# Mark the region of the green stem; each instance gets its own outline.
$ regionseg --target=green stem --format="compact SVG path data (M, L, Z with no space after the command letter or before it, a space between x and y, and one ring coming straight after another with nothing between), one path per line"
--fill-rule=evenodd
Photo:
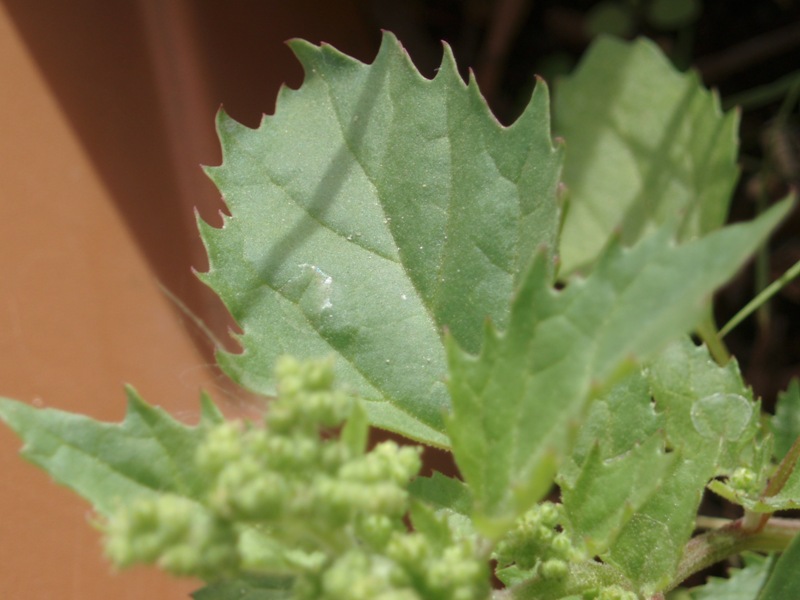
M798 261L779 278L768 286L736 314L719 332L719 338L723 337L754 312L763 304L780 291L784 286L795 278L800 274L800 261Z
M697 328L697 333L707 347L711 355L718 364L723 366L731 360L731 355L726 345L722 340L722 334L718 332L716 324L710 309L706 316Z
M743 525L743 520L729 521L724 525L716 529L708 531L690 540L686 546L674 578L668 589L676 587L692 575L728 557L747 551L775 552L784 550L800 531L800 520L776 518L772 517L757 531L748 531Z
M755 262L755 287L754 292L756 297L767 288L769 284L770 267L770 257L768 244L765 240L760 246L757 252ZM761 335L765 335L768 330L770 317L769 304L765 301L758 307L756 316L759 329ZM757 200L757 209L756 214L760 215L767 209L768 201L766 190L766 178L763 170L760 175L761 182Z
M756 109L771 103L779 99L794 88L800 81L800 71L796 71L771 83L731 96L724 100L723 105L726 110L735 106L740 106L744 110Z
M794 442L779 464L774 474L770 479L762 495L766 498L777 495L782 489L795 469L797 462L800 457L800 436Z

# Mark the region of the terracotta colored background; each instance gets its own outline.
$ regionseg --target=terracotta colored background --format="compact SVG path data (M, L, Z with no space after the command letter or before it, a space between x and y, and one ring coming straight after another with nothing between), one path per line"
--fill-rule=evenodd
M192 275L189 268L205 269L203 250L196 233L193 208L214 224L223 204L197 165L220 162L212 121L220 103L237 119L254 126L263 112L270 112L280 82L300 83L303 73L283 41L294 36L331 43L351 54L370 60L380 35L367 26L354 1L222 1L146 0L114 2L94 0L53 1L1 0L0 5L0 357L0 395L116 421L124 416L123 382L132 382L145 398L191 421L200 388L210 389L229 411L238 410L235 393L212 368L212 345L158 288L163 283L220 336L230 325L220 304ZM6 427L0 429L0 598L84 600L98 598L184 598L198 583L173 581L151 569L113 575L101 553L97 533L88 525L89 506L17 456L21 443Z

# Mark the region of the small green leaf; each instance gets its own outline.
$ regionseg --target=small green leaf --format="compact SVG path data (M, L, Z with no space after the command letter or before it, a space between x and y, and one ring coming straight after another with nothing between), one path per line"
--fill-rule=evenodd
M641 39L631 43L602 37L593 44L574 74L557 86L554 103L555 131L566 139L568 147L563 177L570 194L560 247L563 274L590 267L609 240L618 230L627 246L666 223L679 223L679 240L688 240L721 227L726 217L731 193L737 178L737 112L722 113L716 95L702 88L696 73L680 74L652 41Z
M645 505L650 498L662 490L666 478L675 475L673 470L677 455L663 453L663 439L655 434L643 444L636 446L624 454L610 459L604 457L598 446L587 458L579 476L571 485L562 487L562 496L570 521L570 531L581 537L592 555L602 555L613 545L623 529Z
M226 581L212 584L192 593L193 600L289 600L292 596L291 591L292 579L287 577L251 576L230 581Z
M649 499L661 489L665 477L672 474L671 469L678 455L664 453L664 416L654 410L648 382L641 372L637 371L627 376L605 394L592 401L586 421L580 432L570 459L560 471L558 481L561 488L562 500L569 521L568 532L582 541L591 555L603 555L612 546L623 527Z
M409 484L409 491L413 497L438 509L447 509L463 515L469 515L471 511L471 499L467 487L459 480L445 476L435 471L431 477L418 477Z
M781 489L774 495L766 496L761 493L761 489L755 490L741 490L734 487L729 482L719 481L714 481L709 485L710 489L727 500L740 505L753 512L764 513L771 513L782 510L791 510L800 509L800 471L795 464L792 470Z
M570 422L575 420L594 389L607 385L636 358L641 360L654 354L673 338L690 329L704 314L703 304L712 291L735 272L792 205L785 202L749 224L734 225L682 246L674 246L665 229L628 250L613 246L586 280L573 281L560 293L551 289L545 257L539 257L527 274L513 302L508 330L501 334L489 323L480 357L462 351L452 339L449 344L450 386L454 409L448 428L456 461L473 494L475 515L483 532L491 537L502 534L518 516L546 493L570 436Z
M208 426L221 422L221 415L208 399L204 398L201 424L196 427L186 426L176 421L161 409L147 405L132 388L127 388L128 406L124 422L117 424L102 423L86 417L51 409L37 409L16 401L0 398L0 417L26 441L21 454L45 470L58 482L69 487L92 503L97 511L108 517L121 506L146 497L154 498L171 493L195 499L204 489L202 475L193 467L196 448L203 439Z
M604 560L618 567L644 595L652 594L669 584L693 530L694 521L706 484L721 473L728 475L742 463L742 457L752 457L759 424L759 407L743 382L737 365L733 361L722 367L716 364L704 346L695 346L687 337L671 344L647 365L646 374L649 390L640 403L652 396L655 410L663 416L663 429L666 439L649 460L650 468L661 476L657 479L651 474L641 477L641 489L638 478L630 496L643 499L612 534L608 550L599 553ZM569 515L571 519L592 522L592 512L580 505L576 509L588 514ZM643 458L636 472L649 472ZM630 451L633 458L641 453L641 448L633 447ZM597 460L596 470L608 466ZM672 453L665 455L665 441Z
M800 570L798 566L800 562L800 536L796 536L779 558L757 600L786 600L800 598Z
M770 570L773 559L761 555L745 552L742 556L744 563L744 567L739 569L730 569L728 578L710 577L705 585L691 589L690 600L752 600L756 599L766 580Z
M773 434L775 439L774 452L776 460L780 460L784 457L800 434L800 380L794 378L790 383L786 391L779 394L775 409L775 414L770 421Z
M242 329L242 354L220 353L218 362L236 381L260 393L274 394L273 363L283 353L302 359L336 354L337 379L365 400L371 423L438 446L448 446L442 415L449 409L442 330L446 327L462 347L477 353L486 316L503 326L508 322L508 301L522 268L538 246L554 254L560 217L556 194L561 159L550 139L547 86L538 85L526 111L514 125L505 129L492 117L473 80L464 85L448 48L435 80L422 78L394 37L387 33L375 62L367 66L328 47L291 42L307 76L299 90L282 89L274 116L266 117L258 130L246 129L221 113L218 124L224 159L222 165L208 170L231 211L220 230L200 223L211 267L202 278L219 294Z
M369 424L367 416L360 401L354 402L354 407L341 432L341 440L348 448L353 455L362 455L366 451L369 433Z
M668 347L649 368L648 375L657 408L665 413L667 434L672 448L684 449L695 457L708 457L715 466L715 475L731 471L737 467L742 449L750 443L758 428L759 405L753 401L752 392L744 383L736 361L731 361L723 367L718 366L704 346L695 346L689 339L685 338Z

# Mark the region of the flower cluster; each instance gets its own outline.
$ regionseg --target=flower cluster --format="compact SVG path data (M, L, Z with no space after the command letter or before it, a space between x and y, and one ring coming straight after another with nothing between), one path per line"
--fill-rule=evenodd
M576 548L566 533L558 530L563 518L563 507L559 504L545 502L535 506L520 518L513 529L506 534L496 547L494 556L500 568L512 565L523 571L534 570L544 578L559 578L566 575L568 563L584 560L583 553Z
M229 421L212 427L197 450L195 468L206 483L204 493L195 499L165 494L128 505L105 524L107 553L118 566L152 562L173 573L217 580L253 573L293 576L292 598L299 600L428 600L478 600L488 596L488 568L478 557L471 539L434 539L418 531L410 532L404 520L409 510L408 485L421 468L420 449L386 441L367 451L367 419L358 401L334 388L331 362L302 363L286 358L277 365L278 397L270 406L263 426Z

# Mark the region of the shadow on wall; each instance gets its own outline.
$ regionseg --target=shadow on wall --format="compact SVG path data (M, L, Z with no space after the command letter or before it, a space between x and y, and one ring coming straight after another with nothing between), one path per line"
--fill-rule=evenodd
M279 86L284 82L295 87L303 81L301 67L283 42L293 36L332 43L349 54L371 61L377 48L380 33L371 30L353 0L324 1L300 0L293 2L232 0L203 2L144 0L123 3L82 0L66 3L31 3L24 0L2 0L5 8L79 140L88 153L113 202L129 228L156 277L208 325L218 338L226 339L231 322L219 300L192 275L190 268L206 269L205 253L196 230L194 209L211 224L218 224L217 212L224 208L216 189L200 170L200 164L219 165L220 153L214 130L214 115L221 105L236 119L254 128L263 113L271 113ZM201 333L191 331L204 356L211 362L213 346Z

